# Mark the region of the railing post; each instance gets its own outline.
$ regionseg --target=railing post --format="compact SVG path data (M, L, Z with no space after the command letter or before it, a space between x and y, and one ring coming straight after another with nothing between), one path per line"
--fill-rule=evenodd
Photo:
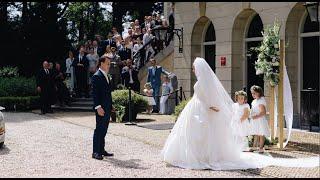
M176 107L178 104L178 91L176 91L175 93L175 97Z
M182 85L180 88L180 99L179 97L180 101L182 101L183 96L182 89Z

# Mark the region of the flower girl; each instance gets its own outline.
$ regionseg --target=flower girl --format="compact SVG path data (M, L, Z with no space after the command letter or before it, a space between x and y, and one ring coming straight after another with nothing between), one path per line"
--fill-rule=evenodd
M239 138L239 143L243 144L242 149L244 151L248 151L249 149L247 136L251 134L250 132L251 128L250 126L249 119L248 120L250 113L250 107L248 103L247 102L247 93L243 91L237 91L235 94L235 99L236 103L233 104L233 122L235 122L238 129L240 140Z
M151 83L146 83L144 86L145 89L143 91L147 97L146 97L148 102L148 106L147 113L150 114L151 114L152 110L153 110L152 108L155 104L156 106L156 103L153 96L153 91Z
M264 147L265 137L263 136L270 136L269 127L268 122L266 118L266 101L264 97L262 88L258 86L254 85L250 89L252 96L254 99L251 104L252 106L252 110L250 116L252 120L252 135L255 135L254 142L254 147L256 144L258 140L259 143L259 153L263 153L264 151ZM253 150L254 149L250 150L253 151Z

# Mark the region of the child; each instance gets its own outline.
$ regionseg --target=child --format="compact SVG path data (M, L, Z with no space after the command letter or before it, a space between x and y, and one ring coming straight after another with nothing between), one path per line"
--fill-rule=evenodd
M168 94L173 92L173 88L170 82L170 80L168 76L166 75L164 76L163 77L164 84L163 82L162 87L162 95L160 99L160 109L159 113L162 114L167 114L168 109L167 102L169 96Z
M252 135L255 135L254 142L254 148L258 142L259 144L259 153L264 153L264 145L265 137L263 136L270 136L269 127L268 122L266 118L266 102L264 97L262 88L258 86L254 85L250 89L252 96L254 99L251 104L252 106L252 110L250 115L252 120ZM253 151L253 149L250 150Z
M152 87L150 83L146 83L144 86L145 89L143 91L147 97L148 104L147 113L150 114L151 114L152 110L153 110L152 108L155 104L156 106L156 103L153 96L153 91Z
M250 126L249 121L250 107L248 103L247 102L247 93L243 91L239 91L235 92L235 99L236 103L234 103L233 108L233 119L237 126L239 134L239 143L243 145L242 148L243 151L247 151L249 150L248 141L246 137L246 136L250 135Z

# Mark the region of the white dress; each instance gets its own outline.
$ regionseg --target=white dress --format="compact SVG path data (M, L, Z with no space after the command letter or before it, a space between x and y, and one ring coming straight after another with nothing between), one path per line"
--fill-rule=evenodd
M251 135L263 135L267 137L271 136L270 135L270 132L268 122L265 116L262 117L257 119L252 119L252 122ZM261 97L261 98L253 100L251 104L252 106L251 116L253 116L259 113L260 112L259 107L259 105L264 105L266 108L266 102L264 97Z
M152 106L156 105L156 103L153 96L146 96L145 97L148 102L148 105ZM150 88L149 93L147 89L144 89L144 93L147 95L149 94L152 95L153 93L153 89L151 89Z
M183 168L192 169L203 169L222 170L260 168L267 166L274 165L289 167L315 167L319 166L319 157L292 159L278 158L247 152L242 152L241 145L236 140L235 129L232 120L232 106L233 102L229 95L204 59L197 57L194 63L196 74L198 80L194 86L194 95L182 111L169 135L161 152L161 157L166 163ZM218 107L220 111L216 113L208 108L213 105Z
M251 125L249 119L247 119L242 122L240 120L244 113L244 111L247 107L248 110L250 110L250 108L249 104L246 103L241 105L238 103L234 103L233 106L233 113L232 117L234 122L236 122L236 124L238 131L239 139L239 143L241 143L243 144L242 149L243 151L247 151L249 150L249 146L247 137L245 136L251 135L250 129L251 131Z

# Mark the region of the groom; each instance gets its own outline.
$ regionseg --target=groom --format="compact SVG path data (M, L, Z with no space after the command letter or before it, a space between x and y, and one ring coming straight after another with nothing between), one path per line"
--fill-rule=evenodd
M109 79L108 75L110 67L111 58L105 55L99 58L99 70L94 74L92 78L93 94L94 106L96 117L96 129L94 130L93 141L93 151L92 158L102 160L104 156L113 156L113 154L108 152L104 149L105 145L105 138L109 124L110 117L111 111L113 111L111 91L112 86L111 83L111 79Z

